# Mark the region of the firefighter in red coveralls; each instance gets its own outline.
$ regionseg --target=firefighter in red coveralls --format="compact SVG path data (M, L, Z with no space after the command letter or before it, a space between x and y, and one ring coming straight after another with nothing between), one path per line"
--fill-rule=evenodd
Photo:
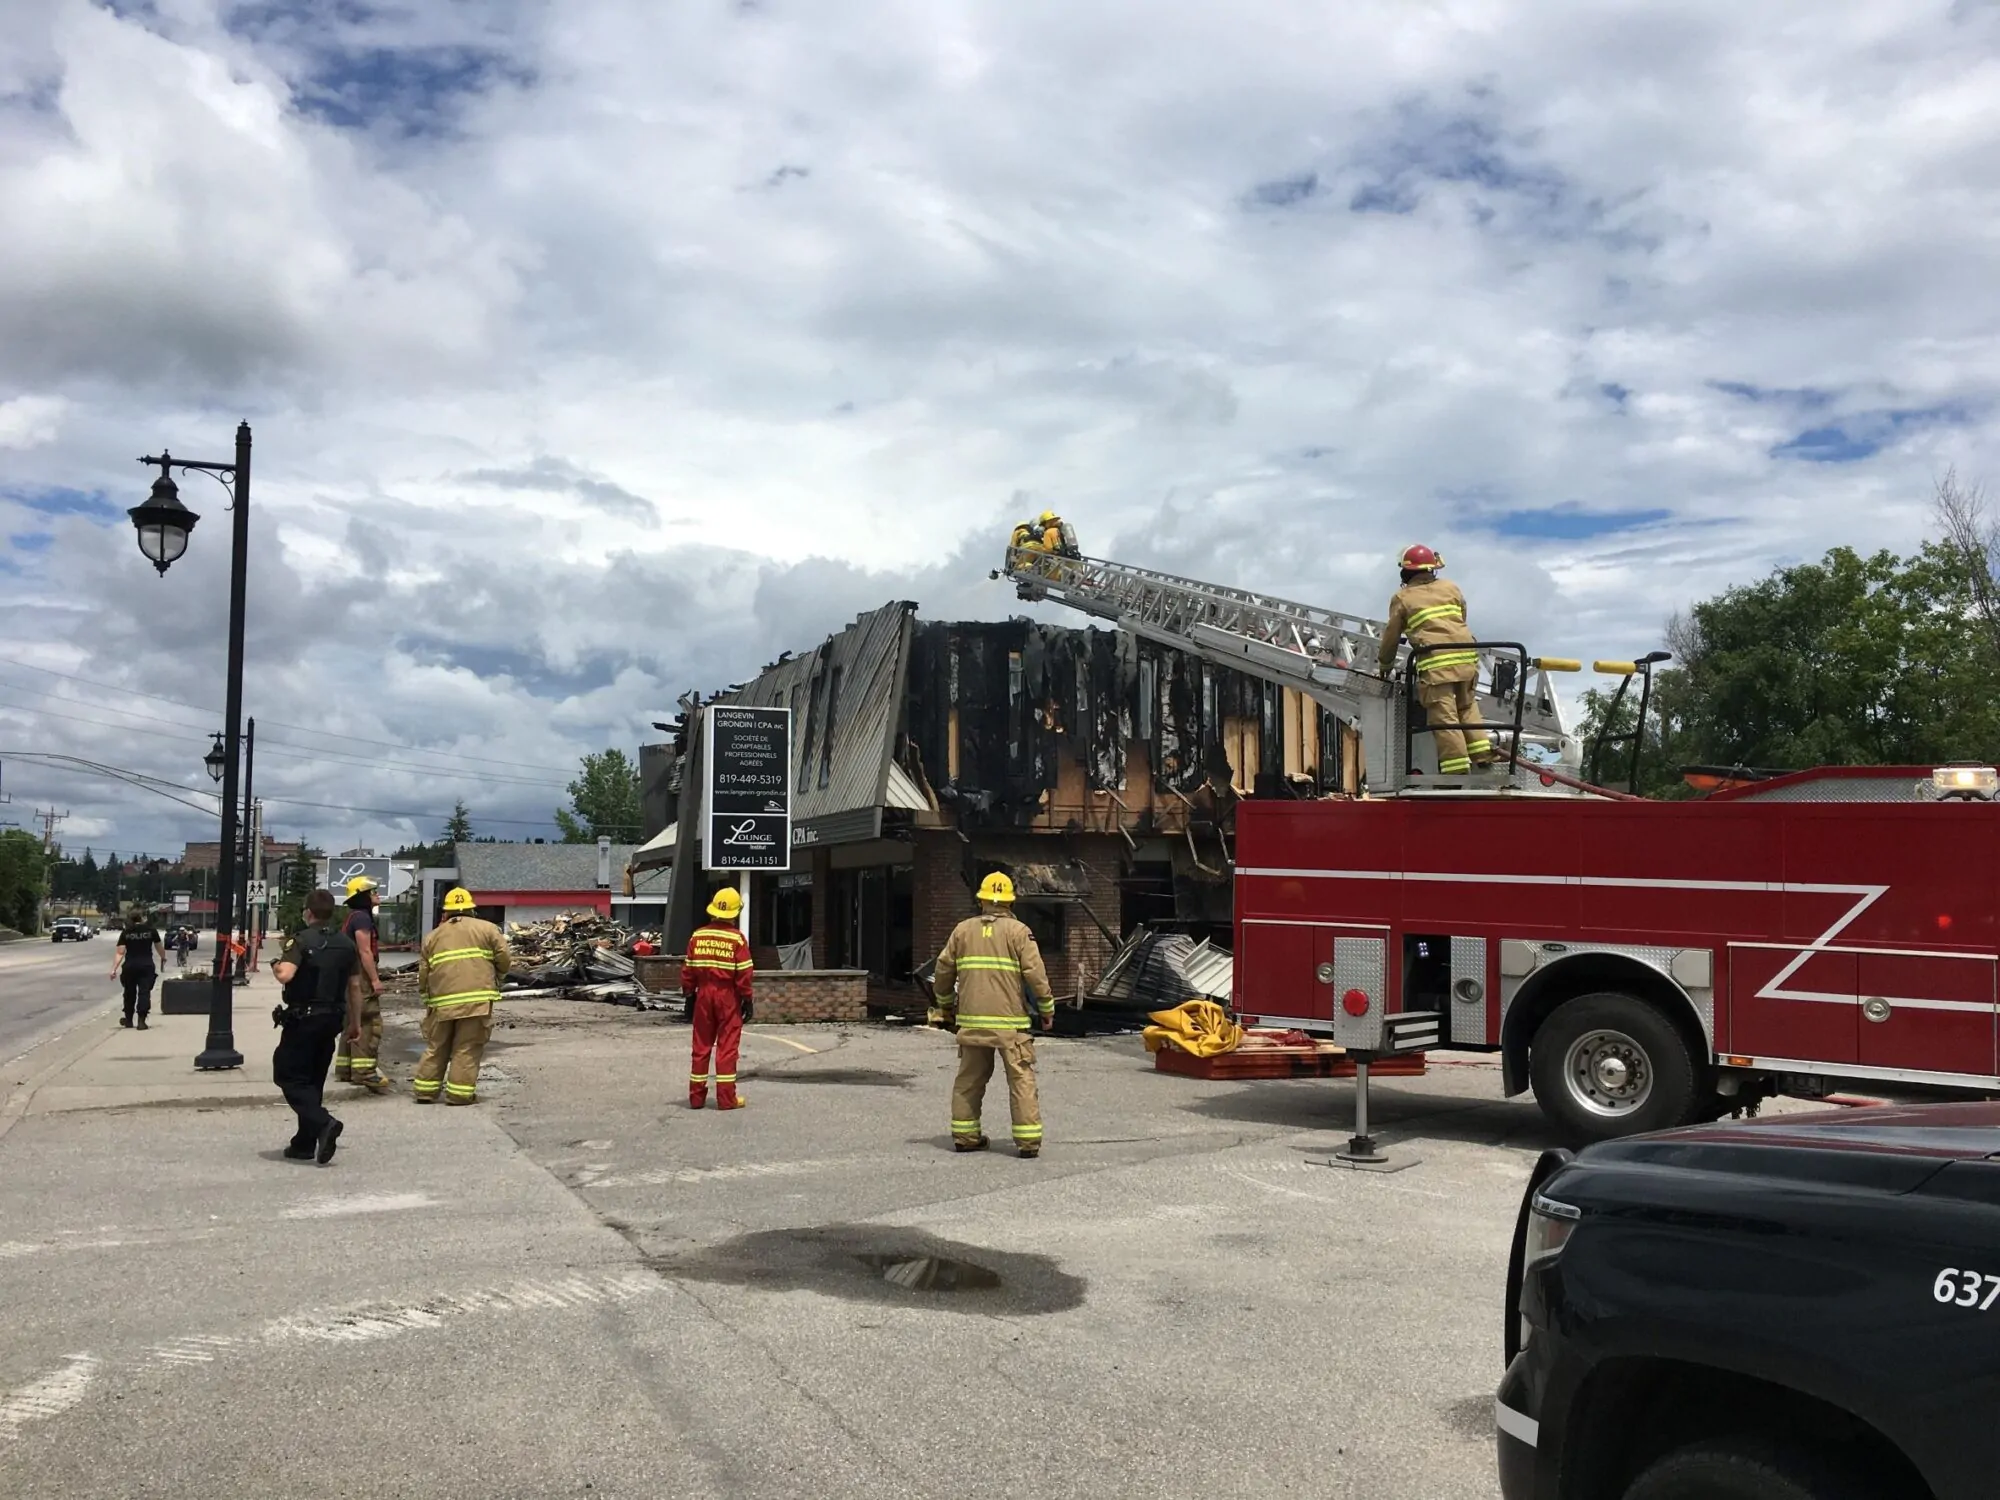
M681 971L682 993L693 1000L693 1048L689 1087L689 1108L700 1109L706 1104L712 1051L718 1109L733 1110L746 1104L737 1089L737 1066L742 1026L751 1016L754 969L749 946L735 924L744 903L735 888L719 890L706 908L714 920L696 929L689 940Z

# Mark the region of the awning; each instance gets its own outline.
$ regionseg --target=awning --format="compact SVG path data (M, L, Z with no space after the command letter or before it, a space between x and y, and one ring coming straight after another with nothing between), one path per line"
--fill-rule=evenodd
M664 831L636 849L628 861L628 870L634 873L672 865L678 833L678 823L667 826Z

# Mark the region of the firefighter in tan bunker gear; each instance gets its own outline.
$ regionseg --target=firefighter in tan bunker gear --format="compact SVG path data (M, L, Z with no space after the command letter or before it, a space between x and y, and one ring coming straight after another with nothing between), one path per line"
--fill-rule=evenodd
M1440 776L1462 775L1475 766L1491 766L1494 752L1477 705L1478 654L1466 621L1466 602L1459 587L1436 576L1444 561L1430 547L1418 543L1405 549L1399 560L1402 586L1393 596L1379 649L1384 678L1394 662L1399 639L1407 636L1413 648L1411 663L1419 705L1433 731Z
M935 964L934 992L938 1006L948 1019L955 1015L959 1048L959 1066L953 1091L951 1130L956 1151L978 1151L990 1145L980 1128L981 1107L997 1053L1007 1072L1013 1138L1021 1157L1038 1156L1044 1136L1035 1077L1030 1005L1044 1031L1053 1026L1054 999L1041 955L1029 928L1005 910L1016 897L1010 877L996 871L984 878L977 894L982 913L957 925Z
M414 1095L418 1103L434 1103L441 1091L448 1105L474 1104L479 1066L492 1029L492 1007L500 998L499 983L509 971L511 959L504 935L496 925L472 915L475 900L465 888L455 887L444 896L444 919L424 940L420 948L418 989L426 1004L423 1033L427 1046L414 1074Z

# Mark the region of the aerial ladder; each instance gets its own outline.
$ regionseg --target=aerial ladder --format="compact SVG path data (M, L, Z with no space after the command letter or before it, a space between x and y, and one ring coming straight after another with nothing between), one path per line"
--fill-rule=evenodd
M1447 778L1438 773L1435 745L1415 696L1407 644L1399 645L1395 661L1379 661L1381 621L1102 559L1066 556L1035 548L1009 548L1002 571L1024 601L1052 600L1109 622L1137 637L1197 656L1202 660L1296 689L1354 727L1361 734L1368 791L1373 795L1517 792L1574 796L1582 757L1549 679L1553 672L1580 670L1579 662L1530 656L1519 642L1479 642L1478 707L1502 757L1495 768Z

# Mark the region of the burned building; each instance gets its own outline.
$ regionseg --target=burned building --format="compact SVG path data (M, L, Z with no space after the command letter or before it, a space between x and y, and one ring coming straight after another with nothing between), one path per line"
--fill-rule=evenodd
M936 954L953 925L973 909L971 893L986 872L1003 869L1017 882L1017 912L1037 933L1059 996L1088 991L1122 936L1142 921L1228 938L1234 807L1246 797L1318 796L1355 787L1359 766L1353 734L1303 694L1125 634L1029 622L925 622L903 601L870 612L808 652L786 658L711 702L792 709L795 825L790 869L752 878L751 943L798 966L867 969L884 1005L908 1001L913 974ZM650 838L634 867L665 863L699 871L699 816L682 816L698 783L695 711L683 717L675 745L651 749L646 778ZM709 881L680 881L686 926Z

